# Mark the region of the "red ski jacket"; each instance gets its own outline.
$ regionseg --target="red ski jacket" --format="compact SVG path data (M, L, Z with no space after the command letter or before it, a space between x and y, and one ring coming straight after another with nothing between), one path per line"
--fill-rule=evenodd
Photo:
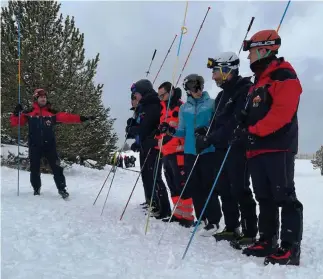
M167 102L162 101L161 104L162 107L160 119L160 123L165 122L166 122L172 127L177 128L179 121L179 112L180 106L184 103L180 100L179 99L176 103L169 107L167 115L167 119L165 119L166 115L167 107ZM161 135L154 137L159 140L160 139L164 136L163 141L162 152L163 156L165 156L179 152L183 152L184 150L184 138L171 137L171 136L161 134Z
M298 125L297 114L300 97L302 92L302 88L295 71L291 65L282 58L278 58L271 62L264 72L260 75L253 87L250 88L249 93L248 119L247 124L249 133L254 136L254 141L249 142L247 157L249 158L264 153L282 151L289 151L297 153L298 145Z
M48 146L46 147L56 146L56 141L55 137L54 126L58 123L67 123L65 124L81 123L79 115L72 114L63 112L54 113L46 106L41 108L36 101L33 105L33 109L29 112L22 112L20 119L20 125L22 126L28 123L29 129L28 139L30 147L35 147ZM13 114L10 116L11 126L19 126L19 117Z

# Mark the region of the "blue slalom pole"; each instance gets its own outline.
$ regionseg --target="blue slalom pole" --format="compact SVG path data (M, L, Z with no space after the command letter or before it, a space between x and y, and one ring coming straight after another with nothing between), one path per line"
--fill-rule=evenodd
M188 244L182 257L182 259L184 259L189 248L196 232L198 227L200 223L207 206L210 199L216 186L217 182L219 178L225 163L230 152L232 145L230 145L226 153L220 168L216 178L214 182L208 197L201 213L196 225L188 243Z

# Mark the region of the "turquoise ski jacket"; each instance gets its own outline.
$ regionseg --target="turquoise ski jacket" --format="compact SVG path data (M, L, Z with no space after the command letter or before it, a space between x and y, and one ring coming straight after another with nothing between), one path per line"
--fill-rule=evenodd
M210 98L210 97L207 91L203 91L201 99L194 99L193 97L189 96L186 103L181 106L179 112L179 122L178 127L174 136L177 137L185 137L184 153L187 154L197 155L195 145L195 136L194 132L196 128L202 127L204 126L209 127L214 111L214 100ZM216 151L213 145L208 148L204 150L201 154L207 153Z

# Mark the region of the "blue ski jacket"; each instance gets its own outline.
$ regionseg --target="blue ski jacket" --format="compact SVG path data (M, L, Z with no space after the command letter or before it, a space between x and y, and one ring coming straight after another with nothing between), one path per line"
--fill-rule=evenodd
M184 153L187 154L197 155L195 145L195 134L194 132L196 128L199 128L204 126L209 127L214 111L214 100L210 98L210 97L207 91L203 91L201 99L194 99L193 97L189 96L186 103L181 106L179 112L179 124L174 135L176 137L185 137ZM202 154L216 151L213 145L202 151L201 155Z

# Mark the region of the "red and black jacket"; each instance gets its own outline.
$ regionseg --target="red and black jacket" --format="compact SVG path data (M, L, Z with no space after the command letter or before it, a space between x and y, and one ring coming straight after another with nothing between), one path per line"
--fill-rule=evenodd
M254 140L249 141L247 155L249 158L260 154L269 152L286 151L297 153L298 147L298 125L297 114L300 97L302 92L302 88L295 71L291 65L282 58L277 58L270 63L266 69L257 79L254 86L250 88L249 99L247 124L249 133L254 136Z
M29 112L22 112L20 118L20 125L22 126L28 123L29 131L28 137L29 147L55 147L56 143L54 127L57 123L67 123L65 124L81 123L80 116L78 115L62 112L54 113L48 106L40 107L36 101L33 105L33 109ZM11 126L19 126L19 117L13 114L10 116Z
M172 127L177 128L179 121L179 112L180 106L184 103L180 100L175 100L171 100L169 108L167 112L167 108L168 102L162 101L161 104L162 108L160 118L160 123L166 122ZM162 138L163 138L162 154L165 156L179 152L183 152L184 150L184 138L171 137L171 136L162 134L155 137L158 140ZM167 118L166 117L166 111L167 113Z

